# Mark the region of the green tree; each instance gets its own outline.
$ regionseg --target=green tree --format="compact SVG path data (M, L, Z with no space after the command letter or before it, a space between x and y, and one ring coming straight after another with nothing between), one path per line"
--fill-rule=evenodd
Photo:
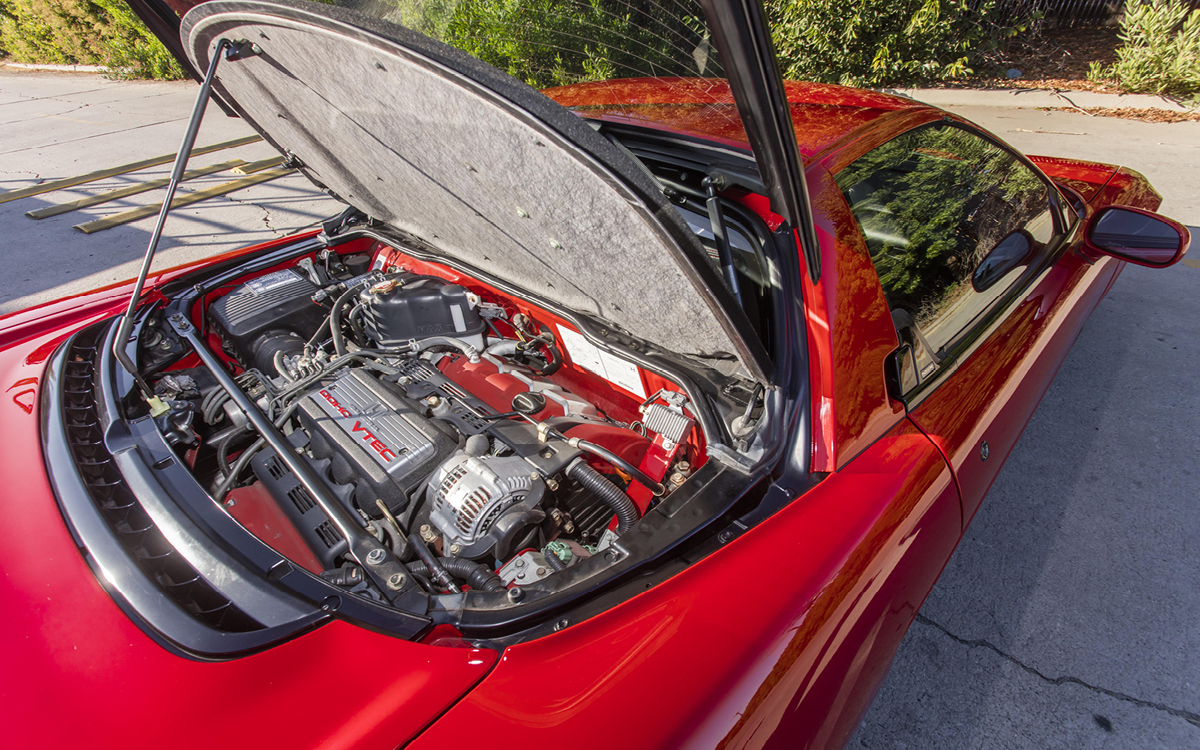
M18 62L69 64L94 64L107 66L115 76L143 78L181 78L185 74L178 63L121 0L0 0L0 50Z

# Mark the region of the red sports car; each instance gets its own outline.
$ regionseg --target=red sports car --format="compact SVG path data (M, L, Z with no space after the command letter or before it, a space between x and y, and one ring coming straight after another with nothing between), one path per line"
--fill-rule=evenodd
M0 409L8 500L0 506L0 588L4 601L6 747L244 748L663 747L842 747L858 724L907 629L1091 311L1129 262L1166 267L1186 252L1188 230L1152 212L1161 199L1139 174L1110 165L1021 155L992 135L947 112L880 93L781 81L758 2L704 0L652 51L596 58L610 41L555 29L542 62L564 85L540 91L475 57L395 23L419 3L360 10L289 0L215 0L190 9L153 0L131 3L203 81L197 114L211 93L348 209L317 230L150 275L153 239L141 279L11 315L0 321L0 366L9 396ZM611 80L570 83L566 71L578 59ZM183 169L198 120L193 120L174 174ZM453 24L420 27L444 38Z

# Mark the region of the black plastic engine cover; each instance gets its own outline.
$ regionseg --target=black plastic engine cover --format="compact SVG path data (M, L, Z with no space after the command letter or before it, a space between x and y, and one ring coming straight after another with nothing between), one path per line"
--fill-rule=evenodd
M422 415L414 405L365 370L354 369L302 399L297 414L310 439L310 450L317 459L330 459L331 480L340 485L355 485L353 499L357 508L373 518L381 515L375 501L381 498L392 512L399 512L406 505L409 492L421 485L427 476L459 446L457 440L449 434L452 428L442 427Z
M294 339L299 347L316 332L328 313L328 308L311 301L318 288L310 279L294 269L285 269L250 280L214 302L208 309L208 316L227 350L244 364L255 367L266 373L274 372L271 357L277 348L291 349L289 339Z
M273 449L266 447L258 452L250 461L253 471L295 526L325 569L336 568L338 557L348 550L348 544L298 479L278 457ZM330 487L345 506L349 504L348 495L354 489L348 486L338 487ZM310 466L321 476L328 468L328 461L310 461ZM302 434L298 431L292 434L302 439ZM291 440L295 444L302 441Z
M389 279L371 286L360 293L360 300L363 305L363 323L367 335L382 345L399 345L410 340L438 336L445 336L463 339L482 335L486 329L486 324L468 297L467 288L433 277L411 276Z

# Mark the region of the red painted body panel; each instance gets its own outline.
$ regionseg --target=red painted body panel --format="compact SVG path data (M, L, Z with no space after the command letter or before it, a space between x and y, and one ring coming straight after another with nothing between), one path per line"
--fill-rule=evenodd
M908 625L957 541L960 518L957 494L943 458L924 436L904 420L854 461L764 523L664 583L564 632L509 648L492 674L409 747L417 750L447 747L469 726L498 750L527 747L535 737L538 745L630 748L787 746L841 747L856 725Z
M7 344L0 352L0 379L8 396L0 401L0 432L7 436L0 457L0 473L7 487L0 512L0 595L8 604L0 630L5 647L0 658L0 710L7 747L65 748L111 740L124 748L207 748L226 738L236 738L239 746L288 750L310 747L390 750L408 739L488 673L498 654L489 650L440 648L408 642L335 621L262 653L228 662L202 662L180 657L160 646L127 617L103 588L74 543L62 517L44 469L39 436L40 386L47 359L71 331L124 305L128 284L40 308L46 316L23 313L8 317L0 334Z
M1085 201L1092 201L1118 170L1112 165L1088 161L1039 156L1029 156L1030 160L1051 178L1078 191Z
M819 432L815 438L823 442L822 455L829 456L824 466L813 470L827 471L839 468L892 427L904 414L903 404L889 400L884 381L884 360L899 344L885 298L860 231L836 183L820 165L808 169L809 192L822 254L822 276L819 290L806 283L805 296L810 347L820 353L813 357L814 368L824 374L820 381L814 381L814 401L819 398Z
M911 418L945 451L955 469L963 500L965 520L972 518L1089 315L1104 294L1117 263L1102 262L1091 265L1071 252L1045 274L1041 280L1014 308L995 331L957 369L911 412ZM981 446L985 441L988 445L985 456Z
M721 80L694 78L660 78L656 79L620 79L548 89L542 91L561 105L573 108L584 116L697 136L747 149L747 138L727 83ZM798 143L803 156L808 159L843 139L846 133L868 125L884 113L907 109L929 109L927 105L892 95L834 85L788 81L785 86Z

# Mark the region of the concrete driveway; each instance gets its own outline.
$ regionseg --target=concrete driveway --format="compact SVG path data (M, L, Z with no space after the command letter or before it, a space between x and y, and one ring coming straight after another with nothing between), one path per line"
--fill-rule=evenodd
M1200 252L1187 263L1162 272L1130 267L1091 319L902 646L891 674L850 746L870 748L1200 748L1200 447ZM97 76L0 73L0 191L171 151L181 137L195 87L189 84L111 83ZM1200 225L1200 123L1148 124L1007 106L989 106L985 103L953 108L1027 152L1118 162L1145 173L1165 197L1163 211L1191 225ZM79 213L33 222L23 212L142 178L125 176L75 190L0 205L8 273L0 287L0 312L134 275L153 218L87 237L71 230ZM186 208L172 218L159 262L163 267L292 231L339 210L296 176ZM205 144L237 137L248 129L212 111L197 143ZM204 157L195 163L261 158L271 152L262 144ZM189 190L231 178L219 175L186 185ZM123 207L158 199L149 193L128 200ZM86 212L97 217L113 210L101 205Z
M14 71L0 66L0 190L7 191L177 151L195 98L196 85L189 82L114 82L97 75ZM0 288L0 314L135 276L157 216L89 235L72 230L73 225L163 199L164 190L151 191L79 211L35 221L24 216L26 211L169 175L169 164L0 205L0 230L8 240L0 255L8 263ZM316 191L306 179L295 174L172 211L154 266L163 268L277 237L337 213L341 205ZM197 139L198 147L254 134L242 120L227 117L215 106L211 106ZM193 157L192 168L236 159L252 162L278 153L264 142ZM224 171L181 184L180 193L196 191L238 178Z

